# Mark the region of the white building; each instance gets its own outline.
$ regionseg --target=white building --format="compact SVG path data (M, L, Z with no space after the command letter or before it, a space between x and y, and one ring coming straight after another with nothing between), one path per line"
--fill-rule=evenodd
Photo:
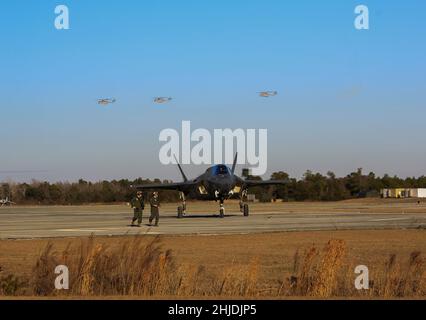
M414 189L410 189L410 195L411 197L420 198L426 198L426 188L416 188L418 189L412 188Z
M426 188L390 188L388 189L382 189L381 192L381 196L384 198L426 198Z

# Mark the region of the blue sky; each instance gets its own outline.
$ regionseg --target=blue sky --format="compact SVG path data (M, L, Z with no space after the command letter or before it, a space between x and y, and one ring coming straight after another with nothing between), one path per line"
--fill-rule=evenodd
M283 170L298 178L308 169L325 173L330 170L341 176L361 166L366 171L412 176L425 175L426 151L425 145L426 45L426 2L421 0L391 1L316 1L248 0L185 1L83 1L17 0L0 3L0 111L1 123L0 180L75 180L81 177L89 180L142 177L180 178L175 167L162 165L158 159L160 131L166 127L180 130L181 120L191 120L193 128L268 128L268 176L272 171ZM359 4L368 5L370 12L370 31L354 29L354 8ZM71 30L54 29L54 9L59 3L69 6ZM116 97L118 102L104 109L95 103L98 97ZM169 104L159 106L151 103L154 96L171 96L175 99ZM278 90L280 95L270 99L258 98L257 91ZM188 174L194 175L203 171L205 167L187 166Z

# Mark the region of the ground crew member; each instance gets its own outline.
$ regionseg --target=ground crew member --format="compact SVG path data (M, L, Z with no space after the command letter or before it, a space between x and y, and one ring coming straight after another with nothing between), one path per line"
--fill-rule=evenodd
M134 217L133 217L131 225L134 226L135 221L138 220L138 226L140 227L142 222L142 218L144 207L144 200L143 193L140 191L138 191L136 197L132 199L131 204L131 205L134 210Z
M151 226L153 220L155 219L155 226L158 226L159 220L159 211L160 203L157 192L155 192L151 195L153 196L150 198L151 211L151 215L149 219L149 222Z

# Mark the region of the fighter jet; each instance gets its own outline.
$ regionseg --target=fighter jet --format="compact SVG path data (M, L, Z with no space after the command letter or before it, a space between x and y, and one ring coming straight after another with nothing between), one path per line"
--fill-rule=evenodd
M116 102L116 99L114 98L101 98L103 99L98 99L98 104L101 105L105 106Z
M160 104L166 103L172 100L172 98L170 97L155 97L154 100L155 103Z
M205 173L192 180L188 180L181 166L175 158L184 182L177 183L157 184L136 185L130 186L138 191L157 190L175 190L179 192L182 204L177 208L177 217L182 218L186 213L186 197L189 196L198 200L207 201L220 201L219 217L223 218L225 214L224 201L236 194L240 201L239 205L241 211L245 217L249 216L249 205L246 203L248 188L256 186L282 185L288 182L284 180L269 180L265 181L249 180L244 180L234 174L237 161L237 155L236 153L233 164L232 169L223 164L213 166L207 169Z
M263 92L259 92L259 96L262 97L268 98L269 97L275 96L279 93L276 91L261 91Z
M6 199L0 199L0 207L7 206L15 205L17 203L13 203L15 202L10 201L8 197L4 198Z

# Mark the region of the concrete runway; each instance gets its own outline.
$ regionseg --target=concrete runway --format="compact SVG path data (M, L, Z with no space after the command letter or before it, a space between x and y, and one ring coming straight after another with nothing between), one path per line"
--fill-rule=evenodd
M363 212L359 211L345 212L322 211L314 212L286 212L280 211L256 212L253 208L250 217L244 217L236 210L227 211L227 216L223 219L218 218L217 214L205 214L199 213L189 214L186 218L178 219L172 205L165 207L161 215L160 227L152 227L146 226L149 209L144 212L144 221L142 227L138 228L129 226L132 215L131 210L125 206L39 207L6 207L0 208L0 239L20 239L87 236L91 234L113 236L131 234L200 234L204 235L221 234L239 234L259 232L322 230L373 229L397 229L402 228L409 229L426 228L426 212L405 213L401 212Z

